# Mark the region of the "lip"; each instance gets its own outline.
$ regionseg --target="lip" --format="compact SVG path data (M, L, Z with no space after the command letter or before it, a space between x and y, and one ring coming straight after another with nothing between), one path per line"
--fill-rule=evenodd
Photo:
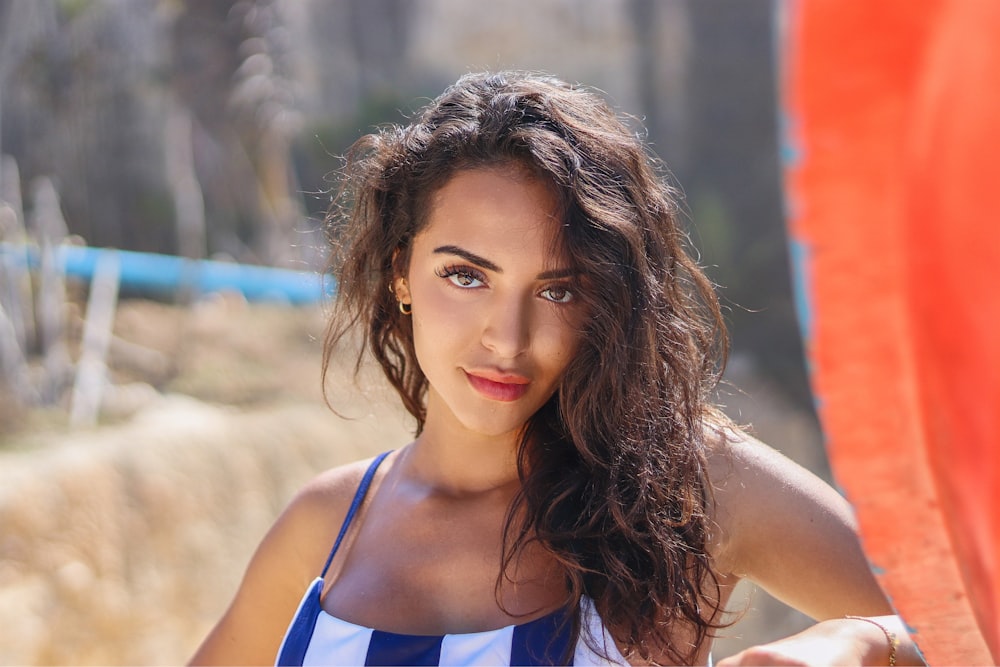
M504 402L512 402L522 397L528 390L530 383L529 379L521 375L487 370L466 371L465 374L471 386L479 393L488 399Z

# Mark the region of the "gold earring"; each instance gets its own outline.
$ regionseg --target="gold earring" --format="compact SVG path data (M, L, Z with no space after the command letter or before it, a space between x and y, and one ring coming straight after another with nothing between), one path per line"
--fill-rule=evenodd
M412 312L412 304L405 303L400 300L398 304L399 311L404 315L410 315Z

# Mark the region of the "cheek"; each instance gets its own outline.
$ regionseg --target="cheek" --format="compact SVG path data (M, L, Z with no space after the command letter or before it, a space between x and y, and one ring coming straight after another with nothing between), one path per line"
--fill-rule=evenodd
M419 310L419 320L424 327L437 329L446 326L451 326L462 321L463 315L467 309L442 285L434 281L428 280L412 286L411 291L415 305L415 316Z
M449 296L447 292L431 281L424 281L411 284L411 295L415 305L411 316L414 334L414 341L418 354L418 361L422 367L431 360L426 358L427 354L460 344L469 327L471 318L466 308Z
M561 318L559 320L540 326L535 338L537 348L542 354L548 365L562 369L572 360L578 348L581 335L577 326Z

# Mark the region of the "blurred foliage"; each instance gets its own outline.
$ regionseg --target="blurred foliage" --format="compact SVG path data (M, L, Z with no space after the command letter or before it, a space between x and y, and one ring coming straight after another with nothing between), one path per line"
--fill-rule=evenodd
M600 6L506 0L475 7L449 0L33 0L0 0L0 150L18 158L26 193L35 178L49 176L58 184L69 229L91 244L193 255L223 254L241 261L319 266L322 252L302 236L320 228L340 158L357 137L386 122L401 122L473 63L541 69L602 89L644 123L651 144L685 191L692 237L713 280L721 286L737 354L745 353L803 404L809 401L790 289L781 202L781 173L777 150L775 0L614 0ZM530 5L534 28L514 19Z
M332 196L336 189L336 170L341 164L352 144L362 135L374 131L380 126L392 123L405 123L412 112L413 99L392 91L387 90L367 95L358 102L356 112L346 119L318 118L304 128L297 136L292 145L293 159L309 216L315 220L321 220L327 211Z
M62 16L67 20L71 21L81 16L95 4L95 0L58 0L57 7Z
M811 399L803 362L803 351L790 291L790 269L783 218L781 166L778 153L777 63L774 6L771 2L731 2L727 0L701 0L689 3L692 52L687 77L687 158L674 171L686 188L695 230L694 235L711 278L722 286L721 295L728 308L727 319L733 332L734 350L750 354L760 369L777 382L805 408Z

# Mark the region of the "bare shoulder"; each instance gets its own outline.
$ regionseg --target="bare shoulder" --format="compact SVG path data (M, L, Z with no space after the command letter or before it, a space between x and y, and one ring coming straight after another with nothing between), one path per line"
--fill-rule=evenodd
M340 527L363 478L374 459L365 459L331 469L316 476L299 490L279 517L271 531L277 541L283 543L290 556L294 557L301 572L299 579L308 581L318 576Z
M726 426L711 426L708 453L709 476L714 489L724 502L731 496L741 496L744 501L746 494L779 492L783 489L795 490L829 500L840 496L832 487L813 473L790 459L774 448L736 427Z
M719 428L710 446L708 459L709 475L714 497L712 508L716 530L711 547L719 571L753 580L776 596L815 618L852 612L859 604L875 613L882 613L884 602L860 546L853 511L848 502L829 484L766 444L735 428Z
M364 460L338 467L320 474L300 489L266 534L250 561L238 590L229 608L208 636L192 660L194 664L272 664L285 631L311 581L320 575L323 566L357 489L372 460Z
M769 534L772 530L784 534L811 525L821 525L828 529L834 527L853 532L855 528L852 510L844 498L827 483L777 450L735 427L717 427L710 445L708 458L709 476L712 488L714 519L719 529L720 549L717 558L730 572L743 576L750 565L748 556L755 556L758 543L766 544L775 536Z
M374 459L370 458L350 463L327 470L319 474L302 487L292 499L286 511L296 515L303 514L310 515L318 510L328 511L333 507L343 504L349 505L365 473L371 465Z

